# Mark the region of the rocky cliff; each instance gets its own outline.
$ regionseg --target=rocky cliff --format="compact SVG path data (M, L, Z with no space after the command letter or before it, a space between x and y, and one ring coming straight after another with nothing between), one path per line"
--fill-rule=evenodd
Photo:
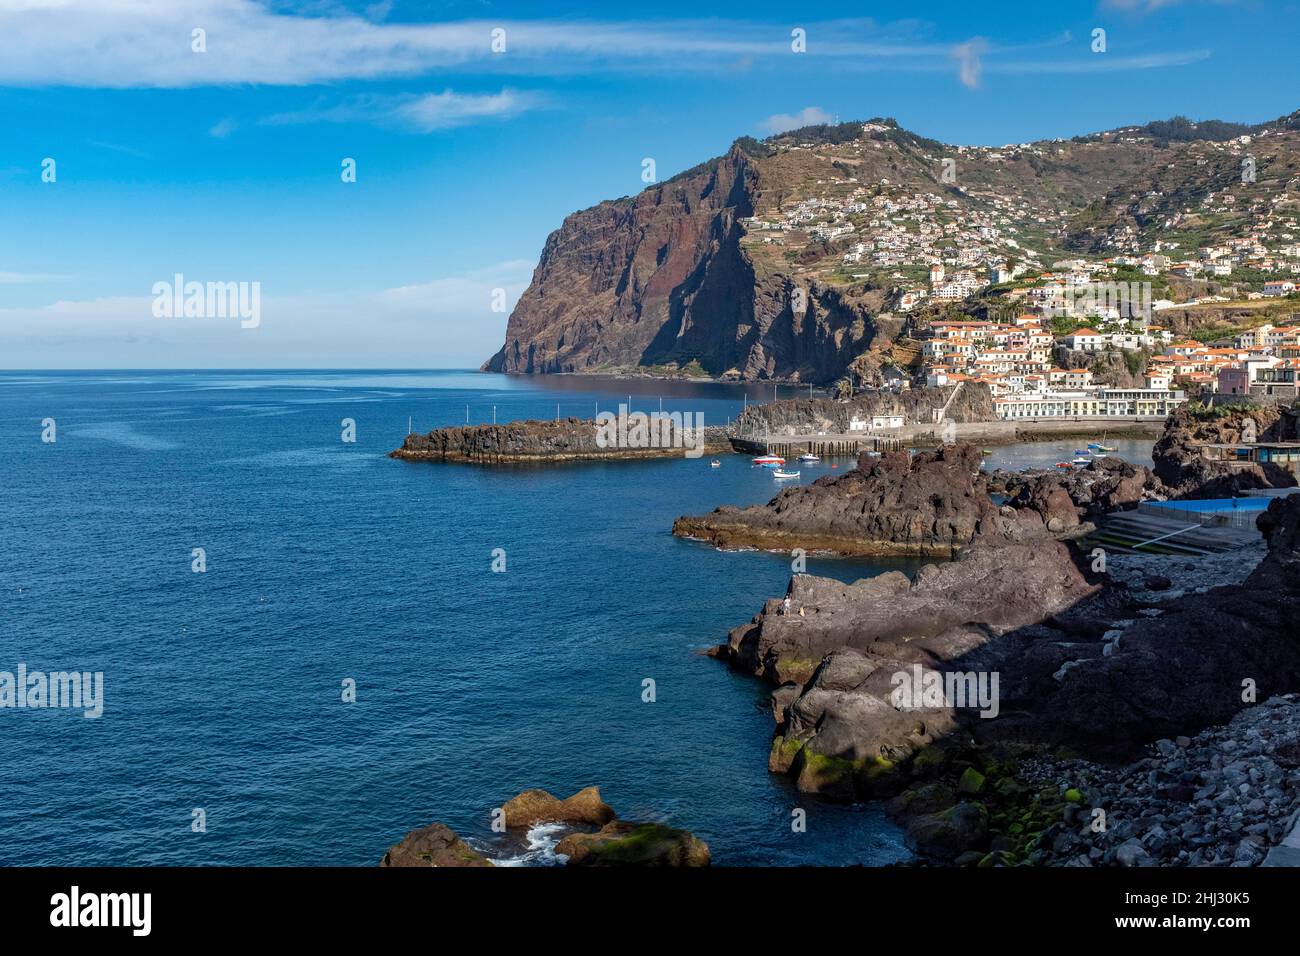
M724 156L631 197L606 202L568 216L546 242L532 281L510 317L504 346L482 368L487 371L533 373L617 371L634 367L697 365L711 375L758 379L830 380L870 345L876 335L873 317L882 307L883 293L860 290L854 292L758 268L740 242L745 232L739 220L752 214L761 175L753 158L737 144Z
M572 214L547 238L532 280L509 318L503 347L482 367L488 371L529 373L642 371L830 383L868 356L883 357L906 326L906 316L889 313L904 290L924 289L926 265L937 255L954 262L948 235L992 258L1043 268L1068 251L1114 252L1148 247L1175 225L1189 231L1181 240L1240 238L1246 219L1219 214L1216 196L1234 182L1245 146L1204 124L1173 140L1157 129L1127 130L1000 148L954 147L907 132L888 118L808 128L758 140L740 138L725 154L629 197L611 200ZM1300 118L1288 117L1241 130L1255 133L1260 175L1245 199L1290 215L1296 203L1291 183L1300 162ZM1230 317L1167 315L1177 330ZM941 160L961 154L956 183L941 174ZM899 232L944 229L918 247ZM999 228L982 240L975 225L995 220Z

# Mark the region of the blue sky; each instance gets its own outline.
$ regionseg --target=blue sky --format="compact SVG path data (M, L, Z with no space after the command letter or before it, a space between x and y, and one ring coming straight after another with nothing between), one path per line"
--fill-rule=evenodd
M522 293L548 232L573 210L641 189L642 158L654 157L660 180L723 151L739 135L762 136L795 122L892 116L909 129L950 142L994 144L1085 132L1175 115L1259 122L1300 108L1295 60L1300 10L1296 3L1116 0L1082 3L721 3L641 3L627 16L607 4L483 2L254 2L250 0L0 0L0 368L476 366L501 343L507 315L492 310L492 289L505 289L509 305ZM262 315L255 330L221 318L156 318L151 311L153 285L180 272L188 280L260 282ZM342 159L356 160L357 182L340 181ZM794 28L806 30L806 53L790 50ZM1106 52L1091 52L1093 29L1106 30ZM505 30L505 52L491 52L493 29ZM55 182L42 182L44 159L55 159ZM193 51L193 29L203 29L206 52Z

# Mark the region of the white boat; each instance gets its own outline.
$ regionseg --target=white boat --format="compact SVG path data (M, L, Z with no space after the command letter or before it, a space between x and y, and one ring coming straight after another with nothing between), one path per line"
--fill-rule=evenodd
M712 468L721 468L721 462L715 459L711 461L710 466Z
M820 459L816 454L809 453L798 456L798 461L802 463L808 463L812 464L819 463Z
M773 476L776 479L796 479L800 477L800 471L791 472L787 472L777 469L779 470L774 471Z
M1077 466L1090 464L1092 460L1089 456L1077 456L1071 460L1072 464Z
M775 455L763 455L752 459L753 465L783 465L785 462L785 458Z

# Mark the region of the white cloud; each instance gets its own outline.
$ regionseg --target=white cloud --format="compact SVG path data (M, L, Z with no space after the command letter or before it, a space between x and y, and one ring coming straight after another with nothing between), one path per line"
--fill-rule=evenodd
M374 95L353 96L340 102L267 116L262 122L269 125L291 125L320 122L373 122L423 132L456 127L487 120L505 120L544 106L547 101L541 94L507 88L498 93L486 94L457 93L451 90L421 95L378 96Z
M769 117L758 124L758 128L770 134L776 134L807 126L826 124L833 122L833 117L828 113L819 107L809 105L794 115L786 114L776 114Z
M209 129L209 135L215 138L222 139L231 135L238 127L238 122L233 118L227 117L219 121Z
M952 55L958 64L958 76L961 83L969 89L979 88L983 69L982 56L989 52L989 44L985 39L977 37L953 47Z
M756 22L716 20L613 22L569 20L472 20L436 23L387 22L384 2L372 6L369 18L335 10L332 4L312 15L283 12L249 0L0 0L0 85L106 88L179 88L247 84L288 86L420 76L441 70L520 75L594 71L734 69L737 63L789 62L789 29ZM903 72L926 72L957 57L963 82L977 83L982 55L1014 55L1026 46L976 46L918 40L929 28L913 20L883 25L869 19L808 22L808 58L828 67L854 69L866 63ZM505 29L506 53L492 53L492 30ZM205 30L206 52L192 52L191 31Z

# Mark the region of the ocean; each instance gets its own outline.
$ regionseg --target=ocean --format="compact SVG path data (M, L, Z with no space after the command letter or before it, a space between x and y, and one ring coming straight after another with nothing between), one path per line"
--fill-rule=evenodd
M772 730L765 687L700 654L787 586L790 558L758 552L726 553L669 534L675 516L767 500L778 490L769 472L733 455L712 470L708 458L509 467L404 463L386 458L408 429L559 414L588 416L630 400L635 410L703 412L707 424L723 424L749 400L770 400L772 387L497 375L450 371L163 372L0 372L0 671L103 673L102 716L55 708L0 708L0 865L372 865L408 831L439 820L505 862L548 863L554 836L543 829L505 844L490 834L490 811L523 789L541 786L562 797L591 784L626 819L658 820L690 830L709 844L717 865L884 864L908 858L899 833L877 806L838 807L801 796L765 768ZM916 565L812 557L807 570L848 580ZM803 469L803 482L852 464L846 460ZM791 829L796 808L807 812L806 833ZM346 418L355 424L355 443L342 441ZM643 702L645 680L654 680L655 702Z

